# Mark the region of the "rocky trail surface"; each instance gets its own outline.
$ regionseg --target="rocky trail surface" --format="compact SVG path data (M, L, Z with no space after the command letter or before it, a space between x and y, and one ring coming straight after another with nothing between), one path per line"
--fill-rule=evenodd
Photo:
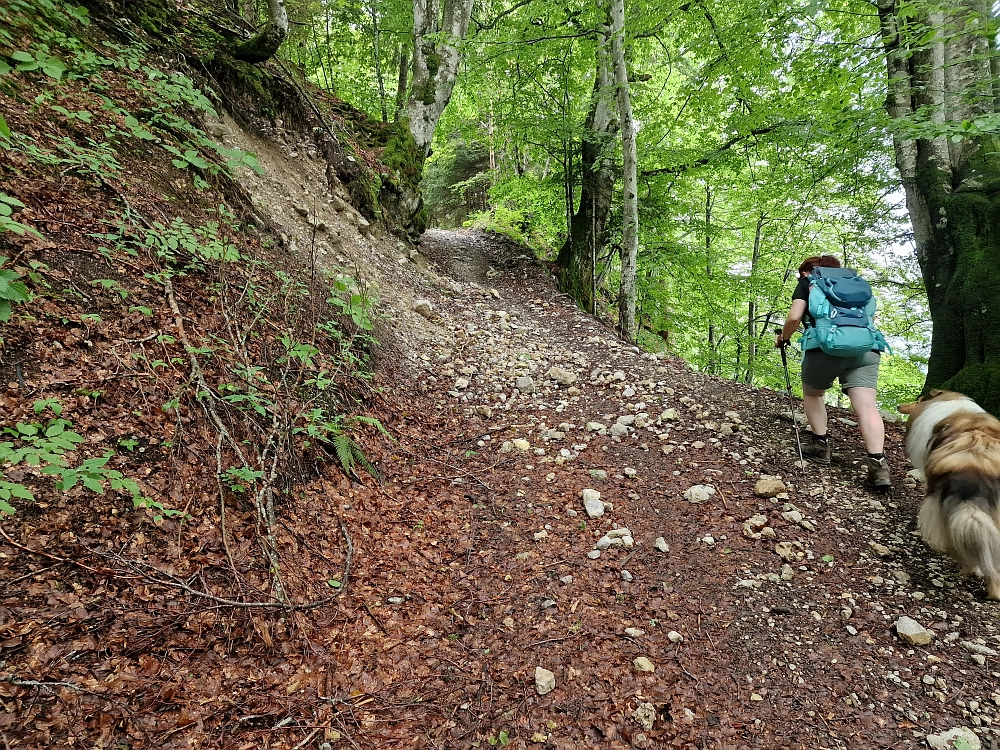
M960 578L956 566L927 549L914 530L921 489L906 473L900 425L886 425L896 488L890 496L870 494L863 486L861 441L850 413L833 409L834 465L798 470L784 395L693 373L682 363L628 347L555 290L546 271L522 250L483 233L431 231L419 250L428 267L395 331L400 353L396 393L422 427L385 467L380 503L401 503L404 523L369 519L375 544L364 553L384 561L380 576L367 580L366 619L353 638L373 640L378 657L358 677L375 699L366 727L375 733L424 735L432 746L661 747L765 748L948 747L957 730L970 747L993 747L1000 714L998 606L985 600L980 581ZM432 675L437 692L431 711L425 690Z

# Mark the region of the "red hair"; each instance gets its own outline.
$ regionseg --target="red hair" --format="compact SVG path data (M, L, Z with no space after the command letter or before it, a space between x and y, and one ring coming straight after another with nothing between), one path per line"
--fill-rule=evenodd
M831 255L824 255L820 256L811 256L805 259L799 267L798 270L800 274L809 274L815 267L840 268L841 266L839 259Z

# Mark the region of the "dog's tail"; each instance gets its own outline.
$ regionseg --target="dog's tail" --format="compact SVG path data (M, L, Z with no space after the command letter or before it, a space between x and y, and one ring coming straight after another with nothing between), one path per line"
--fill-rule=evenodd
M996 598L1000 593L1000 528L990 511L993 505L982 498L961 502L949 515L948 524L954 553L968 571L982 576L986 581L991 598Z

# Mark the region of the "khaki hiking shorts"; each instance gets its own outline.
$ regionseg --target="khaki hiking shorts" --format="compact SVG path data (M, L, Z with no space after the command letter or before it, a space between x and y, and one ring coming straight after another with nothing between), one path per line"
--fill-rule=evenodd
M853 387L877 388L878 374L880 362L880 353L875 351L868 352L857 357L843 357L831 355L817 349L806 352L803 357L801 371L803 385L812 389L825 391L831 387L835 379L839 378L842 391L846 391Z

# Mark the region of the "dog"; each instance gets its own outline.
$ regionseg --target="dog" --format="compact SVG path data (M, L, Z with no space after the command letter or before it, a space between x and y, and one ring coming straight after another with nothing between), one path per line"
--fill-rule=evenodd
M1000 601L1000 421L988 413L970 398L955 392L934 390L917 402L898 406L899 412L908 415L906 435L906 452L913 466L925 475L926 495L918 516L918 530L929 546L952 557L959 562L965 574L975 574L985 579L988 598Z

